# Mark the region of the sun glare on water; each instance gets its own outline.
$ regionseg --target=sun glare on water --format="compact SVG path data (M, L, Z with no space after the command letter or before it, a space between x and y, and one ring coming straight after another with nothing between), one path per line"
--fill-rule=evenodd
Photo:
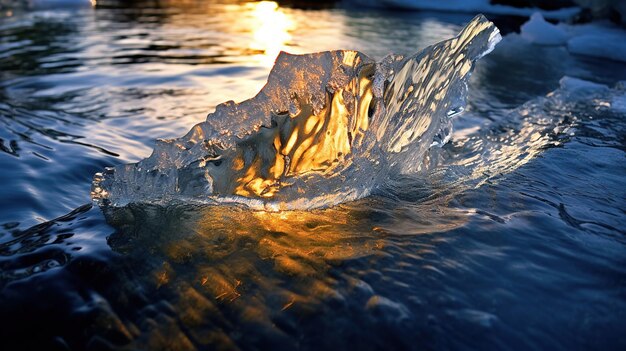
M253 32L253 40L250 44L250 49L264 51L259 56L261 63L267 66L271 66L279 52L285 49L288 43L291 39L290 31L293 30L294 23L288 15L280 8L276 2L270 1L263 1L255 3L251 3L246 6L251 6L252 14L250 26Z

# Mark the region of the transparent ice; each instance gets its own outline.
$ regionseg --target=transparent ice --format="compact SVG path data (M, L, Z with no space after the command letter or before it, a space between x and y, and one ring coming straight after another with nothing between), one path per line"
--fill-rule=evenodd
M326 207L366 196L392 174L415 172L422 170L429 148L446 143L451 135L451 118L463 111L466 101L468 80L476 60L490 52L501 38L498 29L480 14L469 22L457 37L433 45L412 56L390 55L378 62L357 51L330 51L303 55L279 54L266 84L256 96L240 103L229 101L217 106L215 111L181 138L157 141L151 156L139 162L108 168L94 176L91 195L101 205L122 206L132 202L166 203L174 201L219 202L242 203L254 208L272 210Z

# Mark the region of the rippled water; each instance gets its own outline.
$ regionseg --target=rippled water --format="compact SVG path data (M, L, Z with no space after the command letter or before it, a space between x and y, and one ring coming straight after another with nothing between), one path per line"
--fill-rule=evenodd
M102 347L140 349L284 348L443 349L620 349L626 347L626 259L625 108L615 108L625 92L618 89L582 91L565 87L548 96L565 75L610 85L626 78L625 65L570 55L563 47L532 47L511 33L491 55L481 60L470 82L470 110L456 121L451 143L430 155L439 165L423 176L395 176L374 196L325 210L267 213L232 207L130 205L126 208L103 210L88 205L91 177L102 168L147 157L156 139L180 136L222 101L249 99L263 86L273 60L280 50L301 53L333 49L356 49L379 59L390 52L410 53L456 34L472 15L394 12L338 8L308 9L276 7L274 3L230 2L204 5L163 3L109 4L92 9L18 12L0 19L0 337L8 345L81 349ZM494 18L501 29L517 20Z

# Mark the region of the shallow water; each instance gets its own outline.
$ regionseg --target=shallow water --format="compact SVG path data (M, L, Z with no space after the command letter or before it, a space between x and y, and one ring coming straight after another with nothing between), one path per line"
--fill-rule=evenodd
M496 50L479 62L470 83L469 111L455 121L455 132L450 143L430 155L439 165L425 175L395 177L372 197L324 210L274 213L254 212L239 207L159 206L138 205L105 211L88 206L91 176L105 167L138 160L149 155L157 138L179 137L222 101L249 99L263 86L273 60L279 50L301 53L333 49L356 49L380 59L389 52L408 53L454 35L473 15L395 12L338 8L311 9L275 8L272 3L231 3L202 5L144 4L42 12L18 12L0 20L0 333L7 344L77 349L101 346L136 349L270 348L457 349L620 349L626 347L626 264L625 110L611 108L612 97L624 97L618 89L571 99L567 89L543 99L567 75L613 86L626 78L626 65L570 55L563 47L532 47L513 34L506 37ZM513 19L495 18L502 28Z

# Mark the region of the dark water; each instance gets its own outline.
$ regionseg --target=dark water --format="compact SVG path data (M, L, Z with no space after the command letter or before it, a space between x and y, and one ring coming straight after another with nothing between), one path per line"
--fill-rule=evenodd
M149 154L156 138L181 136L222 101L248 99L260 89L279 50L301 53L332 49L357 49L378 58L390 52L408 53L453 35L473 16L429 13L383 12L341 8L307 9L275 7L273 3L229 3L203 5L155 3L40 12L17 12L0 20L0 341L6 350L34 347L41 349L390 349L625 349L626 345L626 112L609 107L614 91L575 100L544 98L567 75L610 85L626 78L626 64L571 56L563 47L533 47L512 34L479 64L471 82L470 111L458 120L452 142L433 154L441 165L425 175L393 178L373 197L324 210L274 213L256 212L237 207L159 206L140 205L104 210L90 207L89 188L93 174L104 167L137 160ZM503 26L516 21L496 18Z

